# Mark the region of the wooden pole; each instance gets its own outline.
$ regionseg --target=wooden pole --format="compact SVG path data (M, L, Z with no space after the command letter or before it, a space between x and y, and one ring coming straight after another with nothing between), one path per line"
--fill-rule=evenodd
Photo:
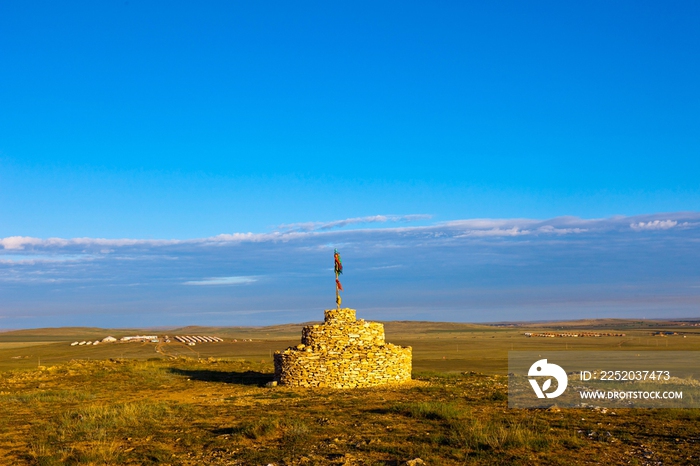
M339 255L337 249L334 249L334 267L335 277L336 299L337 309L339 310L341 306L342 300L340 296L339 281L339 275L341 272Z
M335 286L336 292L336 301L338 311L340 308L340 303L341 303L339 291L337 282L339 278L339 274L338 273L337 268L335 268L335 262L334 265L336 282Z

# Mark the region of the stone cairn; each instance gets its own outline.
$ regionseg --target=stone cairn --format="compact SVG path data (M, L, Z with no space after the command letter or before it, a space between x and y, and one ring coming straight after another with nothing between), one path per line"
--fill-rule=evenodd
M411 379L412 361L412 348L385 343L384 324L356 319L356 313L354 309L341 308L324 311L324 324L303 327L301 344L274 354L275 380L281 385L307 387L354 388L406 382Z

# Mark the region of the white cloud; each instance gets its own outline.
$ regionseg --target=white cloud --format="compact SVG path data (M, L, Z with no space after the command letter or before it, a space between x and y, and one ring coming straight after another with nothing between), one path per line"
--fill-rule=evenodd
M481 230L466 230L461 234L454 236L458 238L473 236L474 237L488 237L492 236L497 237L509 237L527 235L533 232L529 230L522 230L516 226L506 229L500 228L496 228Z
M36 254L32 255L24 254L12 254L10 255L0 256L0 264L18 265L21 264L29 265L40 264L60 263L81 261L94 259L95 256L85 254L81 255L75 254L62 254L50 255Z
M563 234L572 234L583 233L589 230L585 228L557 228L551 225L545 225L538 228L537 231L538 233Z
M682 309L697 309L699 277L696 265L700 256L700 213L678 212L598 219L563 217L547 219L472 219L414 224L377 223L322 230L224 234L185 240L8 237L0 240L0 282L10 291L3 296L2 315L21 316L34 314L38 308L57 317L50 322L40 317L11 325L88 324L87 314L97 322L109 315L123 327L132 322L231 324L232 320L208 318L219 313L275 309L281 312L233 320L252 325L317 319L316 310L333 304L332 249L338 247L347 263L346 303L376 316L395 308L415 309L423 314L406 314L405 318L433 318L436 302L445 309L444 319L484 318L484 310L523 312L523 307L555 302L562 308L604 292L601 299L634 300L630 306L661 296L684 301ZM650 251L648 237L629 227L641 224L660 239ZM544 317L545 310L526 315ZM348 219L327 223L347 224ZM681 309L669 301L668 308Z
M527 228L540 222L537 220L515 218L517 219L467 219L444 222L441 225L448 227L457 227L472 230L490 230L502 228L506 228L516 226L519 228Z
M50 247L89 246L112 247L137 246L139 245L150 246L158 246L178 244L186 242L182 240L155 240L133 239L119 239L89 238L88 237L67 239L61 238L50 238L46 239L24 236L12 236L0 239L0 245L7 250L22 250L30 246Z
M4 249L11 250L22 250L25 246L32 245L38 245L42 244L43 240L37 238L21 236L13 236L0 239L0 245L2 245Z
M263 241L281 237L281 235L277 233L265 234L256 234L248 232L246 233L220 234L212 237L190 240L187 242L194 243L216 243L239 242L245 242L243 241L254 242Z
M0 239L0 245L6 256L21 250L32 252L61 250L69 254L86 254L111 253L130 248L134 249L153 250L160 248L211 246L221 246L246 243L270 243L306 240L317 237L326 238L325 243L336 245L362 237L388 235L405 238L409 236L429 236L434 239L441 238L473 238L563 235L577 235L586 233L623 231L664 230L675 228L695 228L700 226L700 213L682 212L629 217L619 216L601 219L583 219L575 217L560 217L544 220L516 218L512 219L466 219L415 226L388 226L380 228L355 228L340 230L335 229L358 224L393 222L406 222L428 219L429 215L381 215L351 218L329 222L311 222L282 225L279 230L267 233L226 233L208 237L183 240L147 239L65 238L50 238L44 239L25 236L12 236Z
M202 280L194 281L189 281L182 283L185 285L204 286L223 285L236 285L249 284L258 281L258 278L254 276L231 276L229 277L215 277L207 278Z
M360 217L351 218L328 222L307 222L287 224L280 225L277 229L285 231L321 231L345 227L350 225L372 223L399 222L410 222L429 219L433 216L425 214L413 214L411 215L380 215Z
M654 221L645 222L631 223L630 227L636 231L649 230L664 230L672 228L677 226L678 222L674 220L652 220Z

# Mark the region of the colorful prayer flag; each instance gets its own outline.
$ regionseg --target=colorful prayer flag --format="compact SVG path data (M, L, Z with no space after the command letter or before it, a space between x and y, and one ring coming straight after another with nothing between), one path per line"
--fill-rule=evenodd
M334 249L334 267L336 286L336 303L339 310L342 302L342 300L339 292L344 290L339 280L339 274L342 274L342 261L339 254L337 249Z
M334 260L335 264L334 268L336 274L342 274L343 270L342 261L338 252L337 250L338 249L334 250Z

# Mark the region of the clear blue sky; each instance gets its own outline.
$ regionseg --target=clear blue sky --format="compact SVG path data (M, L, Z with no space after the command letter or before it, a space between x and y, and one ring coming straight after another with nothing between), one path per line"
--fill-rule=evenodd
M478 218L529 219L630 217L629 224L650 220L681 222L656 232L665 236L700 210L700 2L300 2L9 2L0 3L0 237L165 239L184 240L247 232L262 234L290 229L279 225L392 215L425 215L395 220L417 227L442 228L444 222ZM104 261L104 281L123 279L111 252L79 251L63 246L8 242L0 252L0 292L17 304L0 309L7 319L30 311L52 313L58 322L75 323L51 300L47 283L39 294L25 277L56 274L55 280L68 280L67 261ZM231 295L254 282L185 288L221 293L211 312L238 307ZM692 248L693 226L685 226L664 258ZM99 301L100 291L83 298L85 308L104 306L106 315L118 316L122 305ZM147 308L163 301L159 291L132 296ZM267 276L267 271L249 272L201 269L216 276ZM162 273L163 284L206 280L207 276L175 277ZM452 312L443 320L473 320L480 314ZM386 227L389 223L353 222L346 229ZM241 261L255 262L261 252L254 248ZM505 277L488 285L503 290L510 282ZM280 309L264 300L249 309ZM121 323L117 317L98 318L93 323ZM384 243L387 249L401 244L399 236ZM170 249L159 256L183 258ZM197 255L201 268L212 257ZM292 247L275 251L295 257ZM684 277L698 270L690 263ZM467 258L469 248L453 252ZM298 309L311 304L299 297ZM58 294L72 288L55 285ZM427 295L435 288L423 281ZM577 284L575 270L567 283Z

